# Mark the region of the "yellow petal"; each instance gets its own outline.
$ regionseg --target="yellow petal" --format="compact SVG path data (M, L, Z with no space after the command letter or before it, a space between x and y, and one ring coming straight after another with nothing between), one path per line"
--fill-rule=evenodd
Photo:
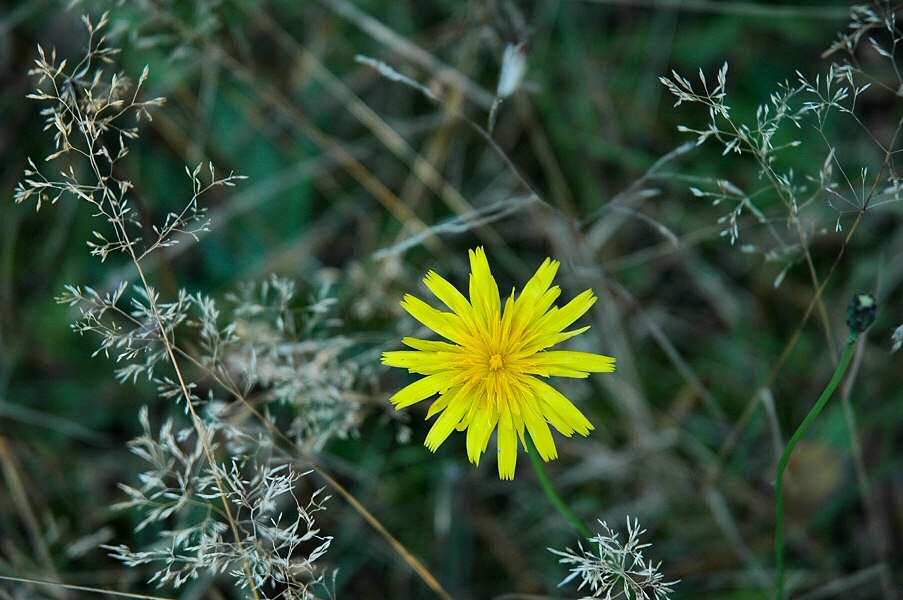
M557 390L541 380L531 377L527 377L522 381L533 390L540 403L540 408L547 419L558 431L569 437L574 431L586 437L594 427L589 421L571 401Z
M499 413L495 406L496 405L490 405L490 416L488 425L484 429L482 433L482 439L479 440L480 444L481 452L485 452L487 448L493 432L495 431L499 418Z
M402 368L407 368L410 372L423 374L427 375L447 371L448 369L448 359L436 353L416 351L388 351L382 353L381 359L383 364L390 366Z
M431 405L426 416L426 420L428 420L438 413L445 409L448 405L451 399L453 399L456 394L460 390L454 390L441 394Z
M471 304L485 327L499 318L501 307L499 292L497 284L491 273L485 252L481 246L469 252L472 273L470 277L469 288Z
M560 266L560 262L547 257L535 273L525 285L518 299L527 302L535 302L542 294L548 290Z
M459 352L463 349L462 347L454 344L450 344L446 342L430 340L424 340L412 337L403 337L402 343L417 350L433 352L450 352L454 353Z
M549 289L560 265L559 261L546 258L542 264L524 287L517 299L513 309L519 313L516 320L526 323L530 323L544 313L551 305L560 293L560 288L556 287Z
M459 316L433 308L420 299L408 294L400 305L419 321L434 331L446 338L464 346L470 338L465 325Z
M545 347L553 346L585 332L592 327L588 325L577 329L568 331L563 331L559 333L549 335L548 337L549 345Z
M532 305L527 316L527 323L529 327L538 319L547 312L554 302L561 295L561 288L558 286L552 286L541 295Z
M524 408L523 413L526 426L530 436L541 458L547 462L557 458L557 450L546 420L535 405L532 399L524 402Z
M563 307L559 308L554 308L537 321L535 327L538 330L555 333L561 331L572 324L589 310L597 299L591 289L583 292L574 298Z
M529 335L524 336L524 343L520 350L513 355L513 358L528 358L537 353L565 341L590 329L590 326L585 326L574 330L555 333L545 333L541 330L535 330Z
M447 438L455 428L466 413L470 405L470 400L466 395L460 394L455 394L448 403L447 407L439 416L428 433L425 440L425 446L435 453L438 448Z
M446 373L438 373L422 378L407 386L392 396L390 400L395 406L396 409L401 409L421 401L432 396L437 393L447 389L450 381L450 375Z
M478 405L468 425L466 441L466 445L469 461L475 465L479 465L480 458L486 447L488 440L497 421L497 417L493 408L488 402L481 402Z
M587 378L589 373L585 371L553 365L534 365L523 368L523 373L531 375L535 375L548 378L554 376L558 377L581 378Z
M517 437L511 415L507 408L503 408L500 412L498 427L498 470L500 479L507 480L514 480L517 457Z
M462 318L464 322L470 326L474 326L474 311L472 306L461 292L450 283L434 271L430 271L424 279L424 282L437 298L447 305L451 310Z
M574 351L546 351L538 353L531 358L537 367L546 369L550 375L555 375L573 377L584 377L587 372L615 372L615 358L608 356L593 353Z

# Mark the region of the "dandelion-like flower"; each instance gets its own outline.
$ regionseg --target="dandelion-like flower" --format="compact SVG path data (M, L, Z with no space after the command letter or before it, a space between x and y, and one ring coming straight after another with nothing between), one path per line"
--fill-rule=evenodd
M550 287L560 263L547 257L516 298L513 290L502 311L499 291L482 247L470 252L471 273L469 284L470 300L437 273L430 271L424 279L426 285L452 312L441 311L408 294L401 304L410 314L450 342L405 337L402 342L415 350L383 352L382 363L426 376L397 392L390 400L398 410L439 394L429 409L427 418L439 414L424 443L433 452L456 430L467 430L466 446L469 460L477 466L493 432L498 429L498 468L501 479L514 479L518 437L526 450L525 429L545 462L558 457L549 424L569 438L575 431L586 437L594 425L562 394L538 377L556 376L584 378L591 372L613 372L616 359L595 353L546 349L588 330L589 326L565 331L597 301L591 289L585 291L562 307L551 307L562 291L558 286Z

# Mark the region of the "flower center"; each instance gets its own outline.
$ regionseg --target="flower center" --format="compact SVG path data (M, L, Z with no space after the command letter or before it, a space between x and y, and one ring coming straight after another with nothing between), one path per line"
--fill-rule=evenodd
M503 360L500 354L497 353L490 356L489 367L492 371L497 371L503 367Z

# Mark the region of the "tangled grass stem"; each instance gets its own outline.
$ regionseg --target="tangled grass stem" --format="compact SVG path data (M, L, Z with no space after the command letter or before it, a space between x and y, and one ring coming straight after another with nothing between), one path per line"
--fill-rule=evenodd
M382 536L412 570L441 600L455 600L428 568L403 544L388 530L376 516L365 507L361 501L300 445L283 431L279 429L269 416L263 413L240 392L233 382L223 379L223 373L207 370L207 374L220 384L276 437L308 464L310 468L334 490L381 536ZM174 350L182 357L201 369L205 369L204 365L182 349L174 346Z
M785 549L784 529L785 513L783 494L783 477L790 457L795 447L809 429L832 395L846 372L852 358L859 333L851 329L841 357L833 376L821 396L792 436L779 461L775 483L776 508L775 547L776 573L775 586L775 599L780 600L784 599Z

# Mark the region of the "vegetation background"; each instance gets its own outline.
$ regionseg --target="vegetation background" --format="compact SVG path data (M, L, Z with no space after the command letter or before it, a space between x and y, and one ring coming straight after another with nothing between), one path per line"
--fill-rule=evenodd
M568 572L546 548L576 547L576 535L545 501L523 454L514 482L499 481L491 460L477 468L467 464L462 435L453 436L434 456L420 445L429 425L419 407L395 415L387 398L410 379L378 365L379 355L417 327L397 306L404 292L426 297L419 279L431 268L464 287L466 249L485 245L502 291L521 285L547 255L560 259L564 299L592 286L601 300L584 321L594 327L575 347L617 356L619 374L569 382L563 389L598 427L588 439L559 440L561 458L548 465L553 480L581 517L622 528L628 515L638 517L667 578L679 580L672 598L768 598L773 581L774 466L786 440L825 387L845 337L843 313L853 293L874 292L881 303L877 323L861 343L848 382L795 453L787 483L790 580L799 598L896 598L903 558L903 376L890 342L903 305L903 214L897 201L869 210L846 246L843 241L861 206L814 192L802 224L807 236L785 245L795 232L753 157L728 153L711 141L697 147L677 126L705 129L709 111L676 100L658 78L674 70L694 81L700 68L710 80L728 62L727 101L737 121L750 121L781 83L826 72L835 55L822 56L849 21L846 3L725 3L700 0L386 1L382 0L79 2L72 5L30 0L0 8L0 237L0 574L184 598L228 598L234 592L210 575L176 592L146 586L147 568L126 569L97 545L149 543L130 513L111 510L143 467L125 444L140 433L138 411L146 404L155 423L182 411L145 380L120 385L92 338L71 331L72 309L54 302L67 283L106 288L135 274L115 257L102 264L84 246L94 227L89 209L67 198L40 213L11 199L28 161L48 155L52 143L35 102L27 101L37 43L63 57L82 57L87 37L80 16L108 11L117 67L134 78L149 64L146 97L166 96L123 164L146 226L181 208L192 194L184 166L210 162L249 178L204 196L212 227L200 241L163 252L152 273L162 297L173 299L180 287L224 300L244 284L277 275L297 280L304 335L321 341L329 366L351 368L353 382L338 392L355 406L352 424L311 450L457 598L578 597L575 585L556 587ZM780 154L780 172L793 172L816 188L830 149L854 180L894 182L874 139L893 149L902 105L893 90L876 90L857 105L858 124L840 120L782 128L778 139L802 143ZM334 541L321 563L336 572L335 598L428 598L434 596L378 535L332 492L317 524ZM528 40L526 77L520 89L500 105L490 142L477 128L487 125L506 45ZM92 597L59 589L0 581L0 598ZM700 194L726 192L723 180L752 193L764 216ZM356 59L363 54L423 84L440 102ZM866 46L856 56L880 78L892 71ZM731 213L739 216L738 240L722 235ZM804 318L817 293L815 282L827 282L813 318ZM307 494L325 484L312 473L302 484ZM816 278L799 254L806 247ZM333 393L313 385L303 393Z

